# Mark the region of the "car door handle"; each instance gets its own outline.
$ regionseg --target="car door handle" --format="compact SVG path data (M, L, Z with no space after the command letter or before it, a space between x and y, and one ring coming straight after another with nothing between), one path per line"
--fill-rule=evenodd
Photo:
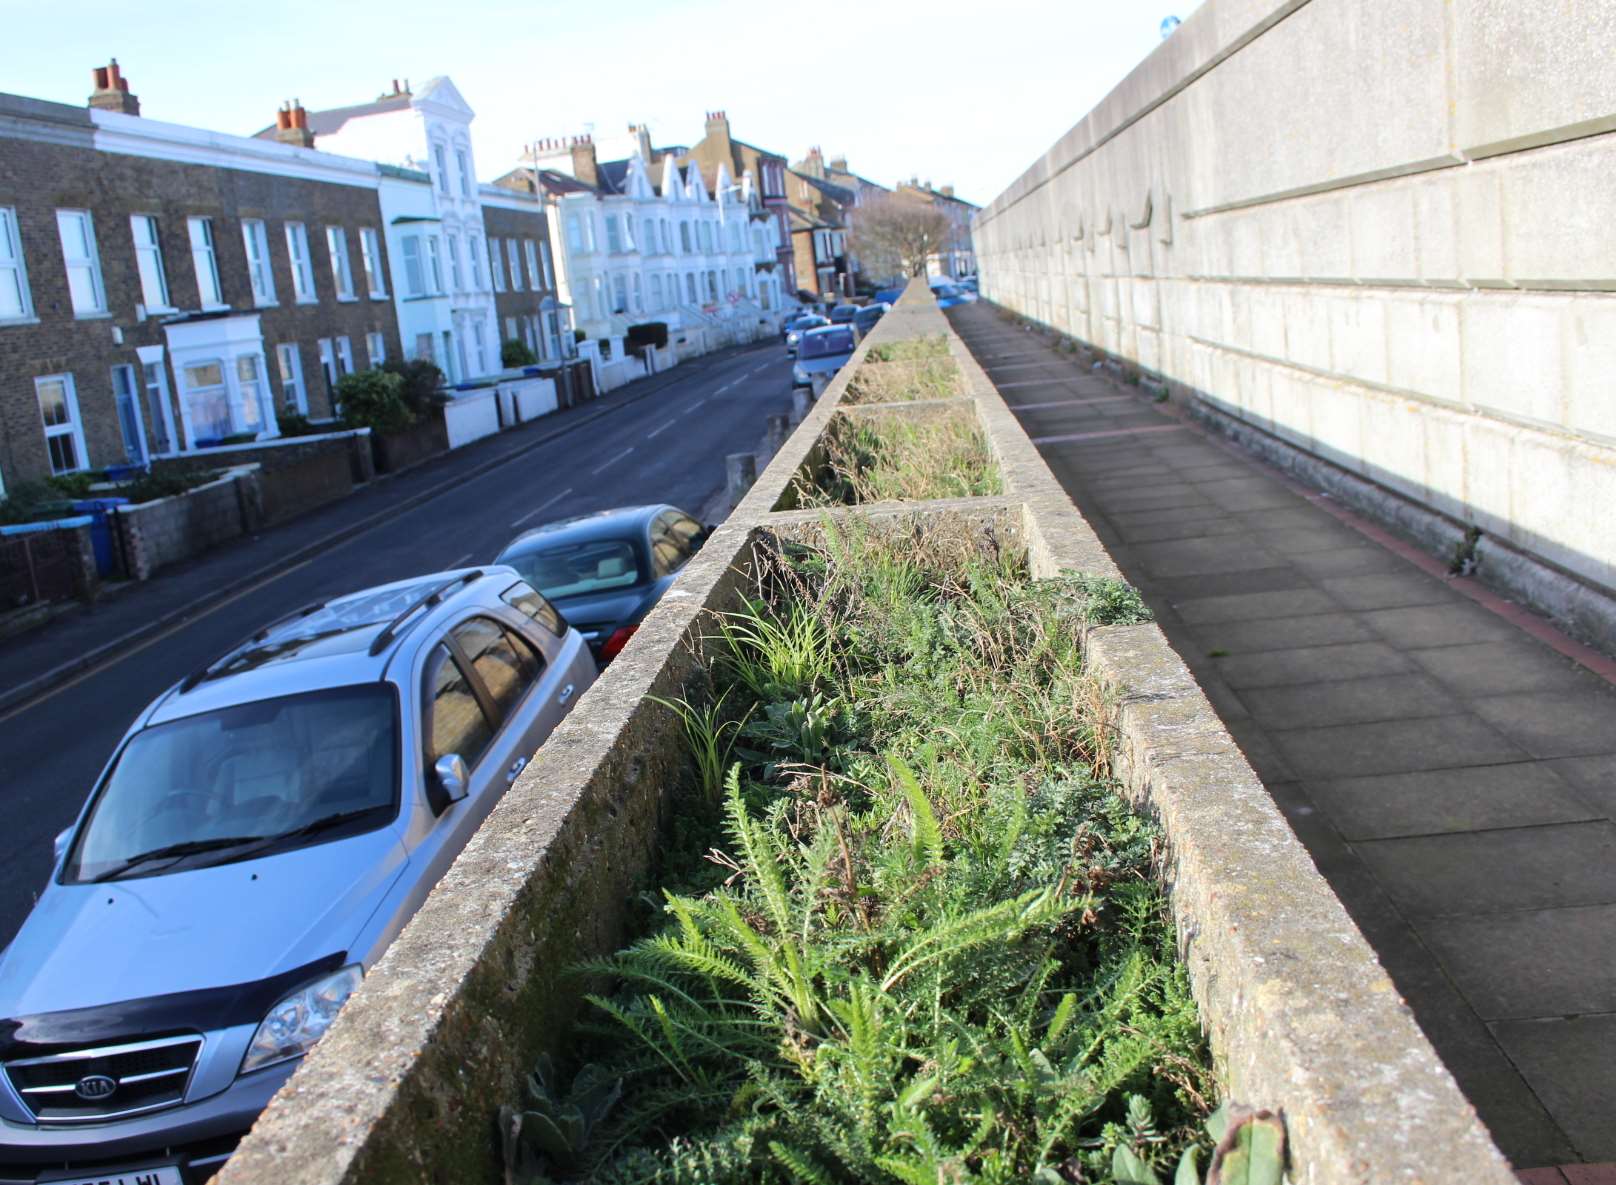
M570 699L574 692L575 688L574 684L569 683L561 690L557 696L557 703L564 704Z
M527 764L529 759L525 756L516 759L507 771L506 778L507 783L513 783Z

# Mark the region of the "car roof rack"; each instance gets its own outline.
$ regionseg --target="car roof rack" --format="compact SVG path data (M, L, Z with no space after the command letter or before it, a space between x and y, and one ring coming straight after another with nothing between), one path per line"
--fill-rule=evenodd
M372 641L368 652L373 657L378 655L397 638L404 623L420 609L430 607L440 603L445 595L461 585L470 583L482 577L484 573L482 569L475 569L452 578L437 586L424 596L409 605L381 630Z

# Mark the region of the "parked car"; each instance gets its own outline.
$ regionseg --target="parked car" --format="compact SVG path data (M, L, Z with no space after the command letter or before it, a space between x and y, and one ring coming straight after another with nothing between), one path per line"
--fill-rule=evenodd
M831 309L829 316L830 324L845 324L851 322L859 310L859 306L852 304L841 304Z
M0 1166L5 1179L192 1185L218 1168L554 728L596 679L584 639L512 568L491 567L421 576L312 606L263 629L159 696L128 729L73 825L59 836L51 878L0 964Z
M873 296L873 301L885 303L891 306L896 305L905 290L903 286L878 289Z
M610 510L551 523L523 533L501 550L496 562L513 568L551 601L579 631L602 666L610 662L631 638L644 618L709 534L709 529L677 507L660 504Z
M826 318L815 315L809 315L798 319L787 331L785 341L787 353L792 356L796 355L800 339L803 334L815 328L823 327L831 324Z
M797 362L793 365L793 387L810 387L816 399L836 374L852 355L856 346L856 333L850 325L836 325L811 329L805 332L799 345Z
M782 340L784 341L792 331L802 327L801 323L817 318L818 314L808 311L800 311L784 319L781 328Z
M876 302L859 309L853 319L853 325L860 339L868 335L886 312L890 310L890 306L883 302Z
M944 309L967 303L970 298L961 289L951 284L932 285L932 291L939 309Z

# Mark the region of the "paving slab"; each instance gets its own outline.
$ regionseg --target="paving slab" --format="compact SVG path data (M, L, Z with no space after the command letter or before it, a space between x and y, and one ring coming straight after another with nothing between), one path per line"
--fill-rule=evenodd
M1477 1012L1488 1021L1616 1011L1616 905L1602 905L1430 919L1418 923L1419 933Z
M1553 758L1601 754L1610 750L1616 738L1616 696L1605 685L1592 685L1570 691L1537 692L1484 697L1473 700L1472 709L1536 757Z
M1415 669L1410 659L1382 642L1364 642L1245 653L1225 651L1226 656L1219 656L1217 669L1221 679L1236 689L1274 687L1292 684L1326 683L1338 680L1402 673Z
M1616 902L1616 823L1598 821L1370 841L1354 845L1394 902L1411 918L1486 914Z
M1419 572L1405 570L1404 572L1343 577L1327 577L1320 580L1320 585L1344 607L1357 610L1368 610L1431 605L1455 605L1464 603L1463 599L1444 585Z
M1583 802L1608 817L1616 818L1616 738L1612 738L1610 747L1613 752L1585 757L1548 761L1544 763L1569 784Z
M1490 1027L1502 1048L1569 1137L1581 1159L1606 1162L1616 1160L1616 1123L1612 1120L1616 1088L1616 1014L1494 1022Z
M1199 596L1220 596L1303 588L1307 579L1286 565L1265 568L1235 569L1213 572L1200 572L1180 576L1150 579L1150 589L1176 602L1187 601Z
M1522 827L1593 820L1608 817L1605 812L1591 806L1545 762L1526 762L1351 778L1323 779L1308 784L1308 791L1346 839L1355 841Z
M1142 566L1154 576L1166 577L1271 568L1284 566L1280 555L1247 537L1214 537L1207 539L1187 539L1136 544L1133 550Z
M1290 729L1447 716L1460 710L1460 704L1435 681L1422 674L1394 674L1352 679L1340 679L1278 687L1254 688L1242 691L1240 696L1258 722L1271 729Z
M1376 641L1376 635L1358 616L1341 612L1291 617L1272 617L1253 621L1223 620L1190 625L1190 631L1204 650L1220 649L1232 654L1250 654L1275 650Z
M1409 652L1411 659L1459 694L1474 696L1582 688L1593 677L1569 659L1534 642L1520 641L1479 642L1478 643ZM1616 748L1616 737L1612 737L1612 746Z
M1433 605L1383 609L1359 614L1360 618L1372 631L1392 645L1409 650L1427 647L1463 645L1492 640L1518 640L1523 636L1515 626L1474 604L1456 602Z

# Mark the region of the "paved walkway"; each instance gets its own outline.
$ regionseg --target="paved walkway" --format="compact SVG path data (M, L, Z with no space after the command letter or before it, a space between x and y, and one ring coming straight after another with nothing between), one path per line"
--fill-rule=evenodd
M1440 575L1441 567L1152 402L1149 395L1088 371L1035 336L976 303L950 311L953 322L1159 621L1413 1007L1419 1021L1506 1154L1537 1185L1616 1183L1616 1157L1616 693L1602 673L1616 668L1475 586ZM1588 660L1580 666L1540 638Z

